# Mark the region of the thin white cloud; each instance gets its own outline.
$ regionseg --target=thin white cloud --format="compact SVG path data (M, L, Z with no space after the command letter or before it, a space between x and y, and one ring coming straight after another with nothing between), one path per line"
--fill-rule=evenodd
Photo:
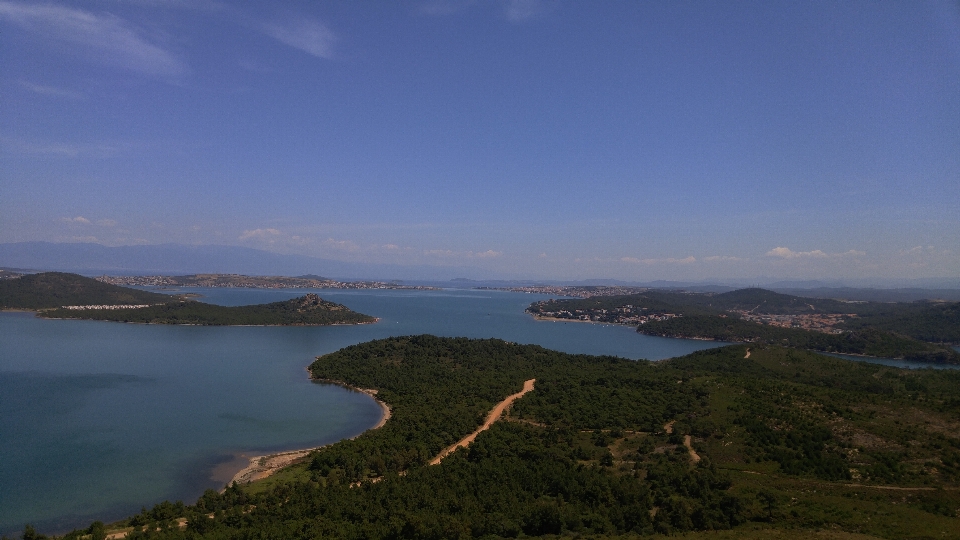
M505 15L508 21L516 23L524 21L539 15L543 10L543 3L539 0L506 0Z
M935 251L934 246L925 246L919 245L912 248L905 250L901 250L900 253L902 255L916 255L924 253L934 253Z
M19 80L18 84L22 87L32 92L40 95L65 98L70 99L82 99L83 95L77 92L72 91L50 86L36 84L29 81Z
M456 256L457 252L450 250L430 249L432 250L424 250L423 254L427 255L445 257L449 257Z
M101 219L97 221L97 224L104 227L113 227L117 225L116 221L112 219Z
M275 22L267 24L263 27L265 33L285 44L320 58L329 59L333 57L333 46L336 40L336 35L327 27L319 21L311 19L302 18L283 22Z
M36 155L66 158L79 158L83 157L98 158L109 158L114 156L122 150L136 145L132 143L86 143L82 144L66 142L60 142L38 141L0 135L0 147L9 152L21 155Z
M281 234L281 233L278 229L270 228L263 229L259 228L257 229L249 230L245 230L239 237L240 240L257 239L262 239L275 237Z
M704 261L713 262L728 262L740 261L744 259L734 256L721 256L717 255L715 256L710 256L703 258Z
M328 238L321 243L325 247L337 250L351 252L357 252L361 249L358 244L350 240L337 240L333 238Z
M783 259L818 258L829 258L853 256L865 256L866 252L852 249L845 252L835 253L827 253L821 250L801 251L794 251L785 247L777 247L767 252L765 256L776 257Z
M422 13L429 15L447 15L462 11L476 3L476 0L429 0L420 4L419 8Z
M509 22L519 23L536 17L548 9L549 4L543 0L500 0L501 13ZM474 0L427 0L419 4L419 11L424 14L434 16L445 16L463 12L477 5L484 6L489 4L478 2Z
M182 76L186 71L185 66L172 54L163 48L146 40L129 22L110 14L95 14L82 10L50 4L27 4L0 0L0 18L50 41L58 41L73 46L90 60L123 68L146 75L164 78Z
M466 251L459 251L439 249L431 249L429 250L424 250L423 254L429 256L447 258L489 259L501 257L503 252L490 249L482 252Z
M815 250L803 252L797 252L785 247L777 247L772 249L766 253L767 256L778 257L784 259L793 259L805 257L814 258L823 258L827 257L827 254L821 250Z
M619 261L634 264L656 265L657 264L690 264L695 262L698 260L693 256L689 256L681 259L671 257L669 258L643 258L643 259L635 257L621 257Z
M689 256L681 259L674 258L652 259L645 259L642 261L646 264L690 264L696 262L697 259L693 256Z
M78 216L71 218L67 217L61 218L61 221L68 223L85 224L90 224L91 222L90 220L82 216Z

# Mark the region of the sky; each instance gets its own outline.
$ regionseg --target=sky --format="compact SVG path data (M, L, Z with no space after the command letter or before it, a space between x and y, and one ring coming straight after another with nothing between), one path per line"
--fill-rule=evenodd
M0 241L97 242L108 246L163 243L236 245L354 262L474 267L499 277L555 279L700 280L765 276L783 279L960 277L960 3L955 1L897 2L426 0L367 2L156 0L41 2L0 1Z

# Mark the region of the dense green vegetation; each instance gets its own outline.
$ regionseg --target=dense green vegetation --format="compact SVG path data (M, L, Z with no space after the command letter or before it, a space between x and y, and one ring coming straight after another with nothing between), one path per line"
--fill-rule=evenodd
M916 302L909 304L891 304L863 316L845 321L843 327L853 329L869 327L895 332L920 340L932 342L960 344L960 303L942 302Z
M378 397L391 406L393 418L382 428L317 451L304 462L262 482L206 494L194 505L164 503L108 528L129 528L129 538L485 538L562 535L601 537L730 529L733 537L748 537L762 529L781 529L784 539L813 528L887 538L957 538L960 524L960 373L952 370L903 370L821 356L810 352L763 345L731 346L658 363L567 354L495 340L447 339L417 336L386 339L349 347L317 359L309 368L315 377L379 390ZM516 402L507 418L434 467L424 464L440 450L474 429L494 403L513 393L529 378L537 378L535 390ZM104 534L100 523L74 532L70 539ZM683 443L688 435L701 460L695 463Z
M587 316L598 322L639 324L638 331L649 335L702 338L719 340L776 344L830 352L909 359L914 361L960 363L960 354L942 343L960 343L960 303L928 302L896 303L856 302L798 297L755 288L717 294L708 294L662 291L650 291L634 295L555 300L534 303L526 310L533 314L575 319ZM769 325L746 319L760 314L778 316L846 315L831 327L841 334ZM667 320L655 320L661 314L681 315Z
M919 341L886 331L868 327L836 334L767 325L735 318L710 315L690 315L662 321L651 321L639 327L638 331L648 335L675 337L704 338L722 341L764 343L829 352L891 358L900 358L914 361L938 363L960 363L960 354L950 348Z
M375 318L352 311L343 305L326 301L313 293L292 300L264 304L228 307L192 301L182 301L141 308L98 310L80 310L58 309L42 311L37 315L49 318L70 318L154 324L231 325L311 325L354 324L374 322Z
M375 318L355 312L343 305L327 301L314 294L286 301L255 305L227 307L186 300L182 298L103 283L93 279L70 273L48 272L0 281L0 308L38 310L39 317L79 319L156 324L231 325L311 325L354 324L374 322ZM65 309L64 306L115 306L120 305L149 305L149 307L113 309Z
M102 283L94 279L75 274L56 272L23 275L19 278L0 280L0 309L18 309L33 310L55 308L70 305L133 305L166 303L175 300L171 296Z

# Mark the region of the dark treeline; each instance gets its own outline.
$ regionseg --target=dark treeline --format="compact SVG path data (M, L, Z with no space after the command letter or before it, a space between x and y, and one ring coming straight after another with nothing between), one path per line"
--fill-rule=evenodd
M878 309L873 313L857 318L845 320L844 327L849 329L874 328L894 332L928 342L960 344L960 303L952 302L917 302L908 304L888 304L885 309Z
M107 528L132 527L129 538L490 538L568 534L590 535L643 534L738 528L831 528L893 538L942 536L939 531L957 531L960 494L950 490L902 492L857 488L855 483L956 487L960 481L960 437L949 427L960 423L960 372L927 370L907 371L826 357L803 351L755 345L746 359L746 346L730 346L658 363L568 354L498 341L414 336L381 340L349 347L320 358L309 367L315 377L373 389L393 410L385 427L314 452L306 461L262 482L205 494L194 506L167 502ZM493 405L515 391L529 378L537 378L535 390L516 402L508 417L436 466L424 465L443 448L475 429ZM107 531L100 523L67 537L95 537ZM701 459L692 460L687 440ZM901 422L907 417L924 418L924 422Z

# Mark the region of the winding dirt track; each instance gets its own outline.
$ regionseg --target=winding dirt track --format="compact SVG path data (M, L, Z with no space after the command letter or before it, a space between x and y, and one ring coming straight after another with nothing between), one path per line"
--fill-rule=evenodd
M509 396L499 403L491 410L482 426L453 445L445 449L432 460L430 461L429 465L437 465L446 457L451 453L461 447L465 447L474 441L478 434L487 429L502 416L503 413L513 402L534 389L535 379L531 379L524 382L523 389L519 392Z

